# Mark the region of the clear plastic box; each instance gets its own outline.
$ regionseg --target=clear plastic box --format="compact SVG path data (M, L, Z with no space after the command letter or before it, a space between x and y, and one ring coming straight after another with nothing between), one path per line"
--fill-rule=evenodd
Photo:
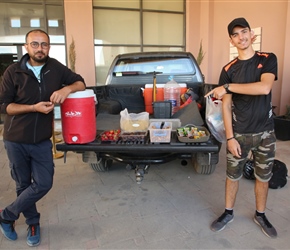
M153 143L169 143L171 139L172 123L167 121L162 122L162 121L158 122L151 122L148 130L150 131L150 141ZM161 127L162 125L162 129Z
M144 132L121 132L120 137L122 141L127 142L143 142L145 141L145 137L147 136L148 131Z

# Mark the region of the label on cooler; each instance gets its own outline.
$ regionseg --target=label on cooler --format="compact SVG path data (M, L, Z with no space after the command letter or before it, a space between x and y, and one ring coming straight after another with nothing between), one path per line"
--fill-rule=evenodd
M76 117L82 117L82 112L80 111L69 111L65 112L65 117L73 118Z

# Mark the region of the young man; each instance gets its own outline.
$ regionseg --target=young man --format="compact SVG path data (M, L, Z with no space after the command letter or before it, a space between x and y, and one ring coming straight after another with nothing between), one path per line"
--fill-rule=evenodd
M273 53L255 52L252 46L252 42L254 35L247 21L243 18L236 18L227 26L231 44L237 48L239 56L223 67L219 81L220 86L207 93L206 97L211 95L218 99L223 99L223 116L227 141L227 174L225 196L225 212L211 224L212 231L220 231L224 229L227 224L232 221L234 217L233 210L240 180L243 175L243 167L251 150L255 165L255 174L256 180L255 185L256 209L254 216L254 220L261 228L264 233L269 237L273 238L277 237L277 233L274 227L268 220L265 214L266 205L268 190L268 182L272 175L272 168L275 155L276 145L272 112L271 93L272 86L277 77L277 58Z
M8 67L3 76L3 80L0 86L0 101L1 113L6 114L4 124L4 130L3 139L11 170L11 175L16 183L16 187L17 199L0 212L0 228L4 236L10 240L17 240L17 235L14 226L21 213L24 215L28 227L27 244L30 246L37 246L40 242L40 214L37 210L36 206L36 202L46 195L51 188L53 183L54 167L52 151L52 144L50 139L52 135L54 104L63 102L69 94L78 91L85 90L85 84L83 78L66 67L56 60L48 56L50 48L50 39L47 33L41 30L37 29L27 33L25 46L27 53L22 57L20 61Z

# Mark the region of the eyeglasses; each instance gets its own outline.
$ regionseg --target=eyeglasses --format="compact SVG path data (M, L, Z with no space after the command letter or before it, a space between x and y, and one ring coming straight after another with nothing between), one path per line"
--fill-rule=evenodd
M48 48L50 44L49 44L45 42L40 43L33 41L35 42L28 43L30 44L32 48L37 49L39 46L40 44L42 49L47 49Z

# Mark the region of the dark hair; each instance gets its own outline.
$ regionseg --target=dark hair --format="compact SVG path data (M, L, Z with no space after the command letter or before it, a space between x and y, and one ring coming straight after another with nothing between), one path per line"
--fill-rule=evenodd
M25 41L27 42L27 39L30 33L35 32L39 32L45 34L48 38L49 44L50 42L50 38L48 34L44 31L40 29L35 29L31 30L27 33L25 37Z

